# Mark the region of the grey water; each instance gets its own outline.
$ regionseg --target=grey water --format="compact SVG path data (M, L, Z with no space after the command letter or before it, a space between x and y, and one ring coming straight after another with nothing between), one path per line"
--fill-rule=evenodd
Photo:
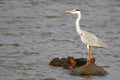
M118 0L0 0L0 80L42 80L46 79L63 80L119 80L120 78L120 22L120 1ZM49 63L53 58L57 57L61 58L63 57L72 56L77 58L82 57L86 57L86 53L87 51L86 47L81 41L77 33L76 34L75 24L75 20L77 16L70 14L65 14L64 11L70 9L80 9L82 13L82 18L80 22L81 28L84 30L91 32L100 38L103 42L107 44L109 49L93 48L92 47L93 52L93 56L97 59L96 64L102 66L109 73L108 75L103 77L97 76L91 76L87 77L75 76L70 75L68 70L63 69L50 66L49 67Z

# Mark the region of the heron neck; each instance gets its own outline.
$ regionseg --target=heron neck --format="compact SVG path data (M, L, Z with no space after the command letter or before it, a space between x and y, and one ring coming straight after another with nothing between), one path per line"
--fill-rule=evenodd
M78 33L81 33L81 29L79 24L81 17L81 13L79 11L78 16L76 20L76 29Z

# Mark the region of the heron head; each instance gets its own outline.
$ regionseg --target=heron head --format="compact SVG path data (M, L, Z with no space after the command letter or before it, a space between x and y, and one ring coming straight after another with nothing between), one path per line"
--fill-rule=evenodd
M64 11L67 13L76 14L80 13L80 10L78 9L72 9L74 10L70 10Z

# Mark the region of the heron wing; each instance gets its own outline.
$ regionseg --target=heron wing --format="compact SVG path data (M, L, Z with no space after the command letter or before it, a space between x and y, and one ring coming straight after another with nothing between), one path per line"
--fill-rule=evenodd
M82 30L82 33L81 38L82 42L83 42L87 45L99 47L107 48L107 46L97 37L93 34L89 32Z

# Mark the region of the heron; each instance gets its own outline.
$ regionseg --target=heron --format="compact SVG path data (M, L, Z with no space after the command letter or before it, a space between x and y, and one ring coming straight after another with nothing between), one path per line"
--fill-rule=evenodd
M65 11L66 13L77 14L78 18L77 16L76 23L76 30L81 39L81 40L87 47L87 61L86 65L88 66L90 64L90 60L91 60L93 54L92 51L91 47L98 47L103 48L107 48L107 46L105 43L104 44L102 40L101 40L92 33L86 31L81 29L79 22L80 22L81 16L81 11L78 9L72 9L74 10L69 10Z

